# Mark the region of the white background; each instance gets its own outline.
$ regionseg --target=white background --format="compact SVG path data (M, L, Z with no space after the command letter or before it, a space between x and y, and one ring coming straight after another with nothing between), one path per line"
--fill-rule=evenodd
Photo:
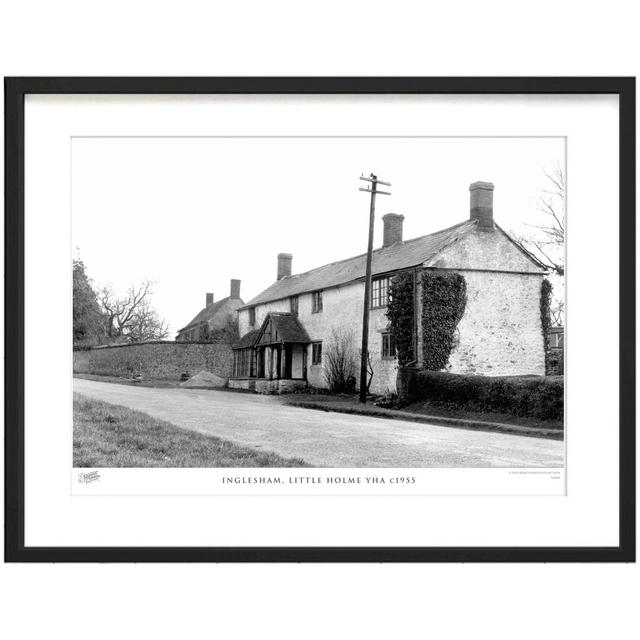
M207 637L391 637L590 638L630 636L637 630L638 566L577 565L449 566L61 566L44 566L2 566L0 600L9 635L16 638ZM323 3L304 11L299 3L228 4L115 2L90 9L84 2L48 3L22 2L0 16L2 69L4 75L277 75L634 75L638 73L637 24L627 1L594 6L541 1L521 12L518 4L491 2L429 5L425 3Z

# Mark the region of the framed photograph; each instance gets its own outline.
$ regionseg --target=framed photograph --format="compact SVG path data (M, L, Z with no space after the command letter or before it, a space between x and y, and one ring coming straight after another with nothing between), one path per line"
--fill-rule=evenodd
M347 78L5 78L6 354L6 560L16 562L508 562L635 561L635 78Z

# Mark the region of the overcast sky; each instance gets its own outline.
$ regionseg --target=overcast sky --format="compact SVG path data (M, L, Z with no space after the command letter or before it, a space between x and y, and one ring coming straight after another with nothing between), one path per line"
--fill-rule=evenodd
M72 150L72 207L73 245L96 284L110 283L118 290L149 277L156 282L153 304L171 326L171 337L204 306L206 292L214 292L216 301L228 295L230 278L242 279L241 294L246 303L276 279L276 257L279 252L293 253L293 273L366 252L369 196L357 189L366 184L357 179L372 172L392 184L392 196L379 196L376 214L375 247L382 245L382 215L390 211L405 214L404 239L420 236L461 222L469 216L469 183L479 180L494 182L494 218L506 230L537 220L536 197L548 184L543 172L564 163L564 138L238 138L74 138Z

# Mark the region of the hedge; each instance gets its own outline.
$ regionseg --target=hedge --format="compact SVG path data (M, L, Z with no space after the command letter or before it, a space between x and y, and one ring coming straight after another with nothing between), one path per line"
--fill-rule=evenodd
M409 383L409 396L411 401L434 401L454 404L460 408L531 417L543 420L563 421L564 408L564 376L514 376L496 377L455 374L422 370L414 372Z
M558 349L556 350L552 349L548 350L547 359L547 375L563 375L564 371L564 349Z

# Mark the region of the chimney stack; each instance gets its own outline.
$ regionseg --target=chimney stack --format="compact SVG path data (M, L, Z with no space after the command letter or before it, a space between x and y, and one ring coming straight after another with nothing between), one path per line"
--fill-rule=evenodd
M403 238L403 228L404 214L388 213L382 217L384 227L383 230L383 247L389 246L397 242L402 242Z
M473 183L469 186L470 196L470 220L478 220L478 229L487 231L491 231L494 227L493 216L493 199L494 183L479 181Z
M241 280L237 279L230 279L230 297L233 299L240 299L240 290Z
M206 293L206 306L208 307L214 304L214 294L212 293Z
M292 254L284 253L278 254L277 267L277 280L280 280L285 277L291 276L292 268Z

